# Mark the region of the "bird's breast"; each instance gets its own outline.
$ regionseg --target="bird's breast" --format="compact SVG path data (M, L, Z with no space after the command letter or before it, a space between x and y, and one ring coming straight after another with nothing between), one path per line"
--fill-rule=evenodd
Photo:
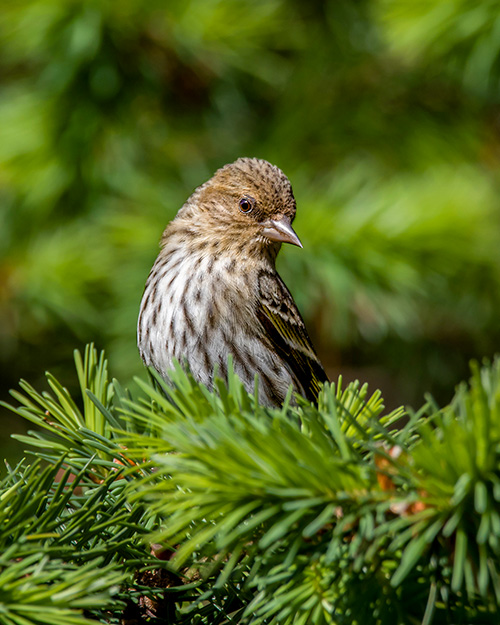
M152 366L166 379L176 360L187 367L197 380L211 388L214 369L224 378L227 374L228 356L232 354L235 370L248 390L252 392L255 374L260 374L260 400L270 405L279 405L293 380L287 367L277 356L266 339L256 313L259 299L259 268L253 263L246 264L242 259L221 255L186 255L176 250L167 255L164 249L152 269L144 292L138 326L138 342L141 355L146 365Z
M152 365L164 375L173 367L174 359L188 364L192 372L203 382L207 382L208 371L212 371L215 364L225 371L227 359L227 346L239 342L252 313L253 296L248 271L238 272L237 262L231 257L208 255L188 256L179 250L168 254L160 254L148 279L142 301L138 327L138 341L141 354L146 364Z

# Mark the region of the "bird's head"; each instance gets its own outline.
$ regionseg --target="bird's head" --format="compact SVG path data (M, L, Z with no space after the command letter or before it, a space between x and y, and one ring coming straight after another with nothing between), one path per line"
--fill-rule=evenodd
M178 218L183 222L190 221L191 231L197 235L219 241L219 247L223 243L228 250L249 247L255 249L268 249L273 257L279 250L281 243L288 243L302 247L301 242L291 226L296 212L296 204L291 185L288 179L280 169L264 160L253 158L240 158L233 163L226 165L217 171L211 179L196 190L178 214Z

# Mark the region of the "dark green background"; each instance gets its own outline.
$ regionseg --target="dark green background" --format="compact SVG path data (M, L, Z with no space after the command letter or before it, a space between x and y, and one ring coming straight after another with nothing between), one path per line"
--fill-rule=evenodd
M299 206L295 226L305 250L284 248L278 264L303 313L319 353L331 376L357 377L381 388L391 407L401 402L419 408L426 390L444 403L467 372L468 359L494 355L500 344L498 313L500 277L500 3L495 1L297 0L41 1L20 1L0 7L0 340L1 398L23 377L42 389L44 370L49 369L71 388L75 385L71 351L90 341L107 350L112 374L127 386L135 374L145 375L135 346L135 325L144 282L157 252L161 232L193 189L224 164L242 155L264 157L282 168L291 180ZM8 438L9 430L23 427L2 410L3 455L14 457L21 452Z

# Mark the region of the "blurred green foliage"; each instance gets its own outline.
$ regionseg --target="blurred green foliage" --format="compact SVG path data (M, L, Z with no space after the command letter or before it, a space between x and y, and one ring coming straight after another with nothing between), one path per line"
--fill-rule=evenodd
M419 403L425 389L448 401L454 385L466 375L468 358L493 354L500 344L497 310L500 296L499 164L500 160L500 1L408 2L401 0L189 0L112 2L108 0L20 0L0 7L0 358L3 395L22 376L36 383L41 370L49 368L65 383L73 347L92 340L107 349L114 371L123 380L143 370L135 345L135 325L143 284L157 252L160 233L196 185L205 181L216 168L242 155L264 157L282 168L291 179L298 202L297 230L306 250L283 249L279 268L302 309L319 352L333 378L338 370L375 381L390 401Z

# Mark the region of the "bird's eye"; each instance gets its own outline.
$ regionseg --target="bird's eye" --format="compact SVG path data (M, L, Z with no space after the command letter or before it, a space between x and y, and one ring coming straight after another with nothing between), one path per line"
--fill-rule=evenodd
M241 212L246 213L250 213L253 209L255 205L255 201L253 198L247 197L243 197L239 202L239 207Z

